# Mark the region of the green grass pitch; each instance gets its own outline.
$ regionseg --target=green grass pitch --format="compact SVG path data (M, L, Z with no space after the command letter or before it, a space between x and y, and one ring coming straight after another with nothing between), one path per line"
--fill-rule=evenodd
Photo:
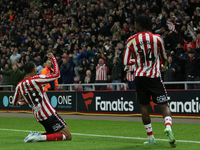
M163 134L164 127L164 123L152 123L154 135L156 139L157 144L152 146L143 145L143 142L145 142L147 137L143 124L141 122L121 121L113 121L91 120L75 120L70 119L66 121L70 130L72 134L72 141L41 142L33 143L23 143L23 139L28 135L29 131L44 131L44 128L33 118L24 118L4 117L0 117L0 150L165 150L172 149L167 141L167 137ZM177 145L176 150L195 150L200 149L200 139L199 124L189 124L173 123L173 131L177 140Z

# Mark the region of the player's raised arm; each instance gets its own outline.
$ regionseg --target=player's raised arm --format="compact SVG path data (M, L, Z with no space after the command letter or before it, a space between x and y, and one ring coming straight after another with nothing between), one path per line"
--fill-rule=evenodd
M52 53L48 53L47 56L47 57L52 59L54 69L53 73L47 75L48 78L59 78L60 77L60 73L57 61L53 54Z
M53 73L52 73L45 75L38 75L33 77L32 79L33 79L38 82L42 83L54 81L56 79L60 77L60 73L56 58L54 56L52 53L48 53L47 56L49 59L50 57L53 63L54 70Z

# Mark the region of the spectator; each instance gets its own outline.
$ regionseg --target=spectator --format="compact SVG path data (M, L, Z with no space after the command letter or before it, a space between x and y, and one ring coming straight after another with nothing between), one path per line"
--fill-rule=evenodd
M94 64L92 63L91 62L89 69L90 70L92 75L95 77L96 77L96 69Z
M179 44L178 42L177 46L176 46L174 51L176 55L180 57L183 56L184 52L183 47L180 42Z
M193 49L189 51L188 54L189 57L187 58L181 58L175 55L174 54L175 59L179 59L177 60L182 61L185 63L185 70L186 80L189 81L200 81L199 74L200 74L199 69L199 67L200 57L195 57L195 52L196 54L195 49L194 51ZM188 87L188 89L199 89L199 85L197 84L189 84ZM172 51L171 54L172 56L174 53L174 51Z
M88 46L87 49L86 56L91 64L92 58L93 60L95 56L95 52L96 54L98 52L98 48L97 50L95 46L92 46L92 50L90 46Z
M167 70L163 68L161 68L161 70L163 73L164 82L165 81L177 81L177 77L179 72L180 72L180 67L175 63L173 63L173 61L172 56L169 56L168 59L168 66L167 64L168 69ZM168 89L175 89L176 87L176 85L172 84L174 85L168 85L168 84L164 86Z
M104 63L104 61L101 57L98 61L98 65L96 67L96 77L95 82L98 83L106 83L107 81L107 67ZM101 85L103 86L96 86L95 89L98 90L103 89L101 90L106 90L106 88L107 90L106 85Z
M18 62L21 56L21 54L18 54L18 50L16 48L13 52L13 53L10 57L11 63L14 63L12 62L17 61Z
M75 48L73 52L73 61L75 65L74 69L75 73L76 76L79 77L78 70L80 66L80 62L78 56L78 48Z
M135 65L128 65L126 69L125 68L126 72L126 77L129 89L130 90L131 90L135 89L135 85L134 80L135 76L134 75Z
M85 76L86 72L89 68L88 60L86 59L82 59L80 67L78 73L80 77L81 82Z
M0 69L4 69L5 63L5 59L1 58L0 63Z
M4 71L0 70L0 74L3 75L11 77L10 78L10 84L14 86L15 88L18 83L19 82L24 78L25 74L25 72L20 71L15 63L13 66L12 64L12 70L10 70Z
M42 60L40 55L37 55L36 59L35 57L35 62L36 66L42 65Z
M74 82L74 77L73 79L74 75L74 66L72 54L70 54L65 57L67 58L63 58L63 62L60 68L61 77L62 77L63 84L73 84ZM67 90L68 88L68 86L65 86L64 89Z
M96 44L98 43L95 35L92 35L91 38L91 40L89 44L91 47L98 45Z
M6 85L10 85L11 84L10 80L10 76L4 75L2 75L2 79L3 83L1 84ZM4 67L3 71L11 71L11 70L8 65L9 64L5 64ZM3 91L4 90L10 91L12 89L8 87L3 87Z
M56 57L55 55L58 65L60 66L62 62L62 60L60 54L56 54Z
M12 56L15 50L18 49L18 54L23 56L16 61L23 65L25 58L25 52L30 58L30 60L34 60L40 54L42 61L36 65L42 65L46 60L45 55L47 50L53 50L54 54L60 54L60 55L72 53L75 48L79 48L76 53L80 54L80 60L84 58L97 65L100 58L104 58L104 63L106 63L105 55L114 54L113 49L117 46L121 52L120 57L121 61L123 57L123 51L118 47L118 43L124 44L127 40L127 38L135 34L135 30L133 25L135 17L140 13L144 13L150 17L153 25L153 30L151 31L161 35L165 42L165 46L168 51L168 55L172 51L176 50L176 55L181 54L178 56L182 57L182 54L188 56L187 44L192 44L192 48L196 51L199 57L200 52L199 47L200 20L199 13L200 15L199 2L197 1L186 2L180 0L175 2L163 1L126 1L115 0L108 3L96 2L91 2L85 1L85 5L81 5L77 2L78 5L74 6L72 1L67 2L61 1L54 6L55 1L50 1L46 4L38 1L38 5L34 7L34 2L23 1L23 3L15 2L11 5L9 1L1 1L0 3L3 11L0 18L1 23L0 28L0 41L1 45L0 49L1 57L9 64L9 58L13 64ZM89 45L92 50L94 45L101 53L95 56L92 60L93 55L87 55L85 58L87 51ZM177 47L177 43L184 44L185 40L184 51L175 48ZM179 65L182 70L181 61L174 59L174 61ZM8 21L9 15L13 15L14 11L16 16ZM110 38L111 42L107 42ZM104 50L100 50L103 46ZM79 51L80 48L84 50Z
M118 22L115 22L111 29L111 33L114 35L112 36L116 36L116 39L119 41L121 41L121 31L122 29L120 27Z
M102 21L101 23L100 21L98 30L99 34L101 34L107 36L108 34L107 28L106 27Z
M41 71L41 75L46 75L52 73L54 72L52 71L54 71L52 67L52 63L51 60L47 60L46 63L46 64L45 68ZM58 87L58 79L57 79L53 81L52 81L48 84L45 86L45 91L47 91L56 90Z
M37 66L37 75L40 75L42 70L45 68L46 64L45 62L42 67L42 65Z
M87 69L86 74L79 83L79 84L84 83L84 84L95 83L95 77L92 75L90 70L88 70ZM92 86L87 85L89 86L84 86L84 90L89 91L95 90L92 88Z
M165 41L164 39L165 44L166 52L169 54L171 50L175 48L177 40L176 41L177 37L176 39L176 33L172 31L168 30L167 29L165 33L166 33Z
M123 65L121 60L118 56L116 52L115 54L115 56L112 60L112 56L108 56L109 60L108 58L108 64L107 62L109 69L113 70L112 71L111 73L112 83L121 83L122 73L121 75L122 71L123 68L122 67ZM117 90L117 85L113 85L112 88L112 90ZM118 86L120 91L121 87L121 86Z
M22 42L20 48L19 46L19 51L20 53L24 51L24 53L27 49L27 47L26 47L24 42Z
M84 57L85 60L86 58L85 46L82 46L80 50L79 51L78 59L81 61Z

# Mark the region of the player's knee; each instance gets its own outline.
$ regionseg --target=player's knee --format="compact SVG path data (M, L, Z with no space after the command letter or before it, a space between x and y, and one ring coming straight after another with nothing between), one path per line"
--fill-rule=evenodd
M72 135L70 134L66 136L66 140L72 140Z

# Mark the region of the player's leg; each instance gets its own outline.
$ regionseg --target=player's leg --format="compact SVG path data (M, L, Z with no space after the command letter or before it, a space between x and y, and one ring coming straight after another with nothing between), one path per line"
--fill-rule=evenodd
M176 146L176 141L172 132L171 126L172 124L171 112L168 105L167 95L165 87L163 84L161 79L160 78L156 78L158 79L155 79L154 84L154 88L152 88L152 96L154 103L157 103L159 107L162 112L166 128L165 128L164 132L167 136L169 140L171 146L174 147Z
M40 134L40 141L56 141L71 140L72 138L72 136L70 132L68 127L66 125L63 129L58 132L49 134L45 133L44 132L41 136Z
M67 140L71 140L72 137L70 132L69 131L68 127L66 125L65 121L56 113L55 113L46 120L39 122L45 127L46 133L41 134L38 132L30 135L27 139L27 136L24 141L25 143L28 142L46 141L58 141Z
M158 105L160 109L162 112L164 120L166 127L168 127L170 130L171 128L172 123L171 112L168 106L168 103L163 103L165 104L160 104Z
M151 145L152 145L156 144L155 139L153 135L153 131L151 123L151 121L149 113L149 104L147 105L142 105L140 104L142 116L142 120L146 131L148 137L148 141L144 142L144 144Z
M60 141L67 140L71 140L72 138L71 134L67 126L65 126L61 131L54 133L48 134L44 134L40 135L40 140L38 141Z
M71 140L72 138L72 136L70 132L68 127L67 126L60 131L58 132L66 136L66 140Z
M51 133L49 134L47 134L42 137L44 138L41 138L41 140L54 141L71 140L72 138L71 134L68 127L67 126L64 120L56 113L55 113L52 118L52 119L48 121L53 125L46 127L45 128L47 132L47 133ZM46 135L46 140L45 138Z
M148 91L147 82L148 82L146 77L137 77L135 78L136 92L137 96L137 100L140 104L142 116L142 120L148 137L148 141L147 141L143 144L152 145L156 143L154 138L151 124L151 120L149 114L149 109L150 95Z
M159 107L161 110L162 111L165 124L164 134L168 137L169 142L172 147L176 147L176 141L174 135L172 131L172 121L171 112L168 106L168 103L164 103L166 104L159 104Z

